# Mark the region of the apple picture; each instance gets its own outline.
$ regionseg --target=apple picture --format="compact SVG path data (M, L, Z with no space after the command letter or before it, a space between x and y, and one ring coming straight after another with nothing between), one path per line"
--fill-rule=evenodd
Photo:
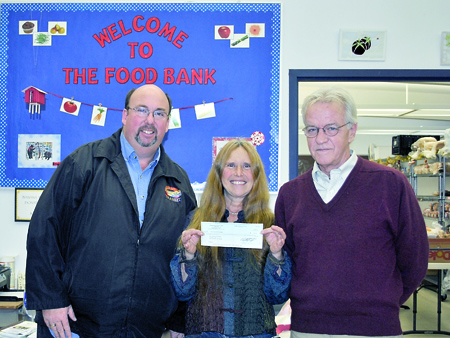
M229 37L230 36L230 32L231 32L229 27L225 26L221 26L218 30L218 33L221 38L225 39Z
M78 108L76 104L72 101L68 101L64 103L64 108L66 112L70 113L74 113L77 109Z

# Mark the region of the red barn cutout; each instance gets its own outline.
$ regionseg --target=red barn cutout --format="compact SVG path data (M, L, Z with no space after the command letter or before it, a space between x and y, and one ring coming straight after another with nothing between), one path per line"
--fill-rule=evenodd
M30 118L36 116L33 114L37 113L40 119L40 106L41 104L45 104L45 94L48 94L47 93L35 87L31 86L30 86L21 91L25 93L25 103L29 103L29 108Z

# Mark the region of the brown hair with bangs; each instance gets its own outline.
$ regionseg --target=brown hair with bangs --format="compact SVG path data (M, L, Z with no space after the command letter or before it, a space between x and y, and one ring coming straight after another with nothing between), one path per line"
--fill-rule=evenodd
M208 175L205 188L201 198L199 210L198 208L188 228L192 228L201 230L201 222L219 222L223 219L226 207L224 195L224 188L222 182L222 175L227 161L233 151L240 147L244 148L250 157L251 167L254 181L252 189L244 199L243 204L245 219L247 223L262 223L265 229L273 225L274 220L274 216L269 206L269 193L267 180L263 164L259 155L255 147L250 143L244 139L239 138L229 141L219 152ZM220 266L219 251L217 247L209 247L201 246L199 241L197 249L200 256L204 258L209 257L213 259L214 263ZM257 262L260 262L267 251L267 247L266 250L251 250Z

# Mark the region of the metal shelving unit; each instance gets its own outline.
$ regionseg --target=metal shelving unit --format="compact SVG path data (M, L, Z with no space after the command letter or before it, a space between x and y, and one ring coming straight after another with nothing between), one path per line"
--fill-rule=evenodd
M446 158L439 155L438 160L441 164L441 168L439 170L437 174L414 174L414 165L410 165L409 180L413 188L417 198L419 202L428 201L434 201L439 203L438 218L433 218L438 221L441 226L443 231L445 232L449 230L449 226L446 224L445 209L446 195L445 197L446 189L445 191L447 174L446 165ZM438 178L438 196L424 195L418 195L418 179L423 177Z
M445 275L442 269L438 269L437 275L427 275L419 288L413 292L413 330L403 332L404 335L411 334L435 334L450 335L450 332L441 330L441 302L446 300L447 296L446 290L442 290L442 281ZM413 188L419 202L429 201L439 203L437 218L424 216L424 218L435 219L441 226L444 232L448 231L448 226L446 223L445 211L446 193L445 189L447 173L446 170L446 157L439 156L438 160L442 164L437 174L415 174L414 169L414 165L410 165L409 180ZM417 298L418 292L423 288L434 291L437 295L437 330L417 330L416 324L417 310ZM438 196L422 195L418 195L418 180L423 177L438 178ZM438 263L431 263L431 265L436 264Z

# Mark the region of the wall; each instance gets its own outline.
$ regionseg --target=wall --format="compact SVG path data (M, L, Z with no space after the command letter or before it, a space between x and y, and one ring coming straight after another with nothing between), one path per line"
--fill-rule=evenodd
M450 30L447 17L450 10L450 2L446 0L416 0L412 2L408 0L377 0L348 0L344 1L324 0L309 1L305 0L279 0L282 4L281 76L280 93L280 110L279 185L287 181L289 176L288 167L289 144L287 131L289 126L288 115L288 69L446 69L440 65L440 32ZM387 30L387 46L386 61L380 62L338 61L339 29ZM25 271L25 246L27 223L14 223L14 189L0 187L0 256L16 255L16 272ZM259 3L267 1L185 1L189 2L239 2Z

